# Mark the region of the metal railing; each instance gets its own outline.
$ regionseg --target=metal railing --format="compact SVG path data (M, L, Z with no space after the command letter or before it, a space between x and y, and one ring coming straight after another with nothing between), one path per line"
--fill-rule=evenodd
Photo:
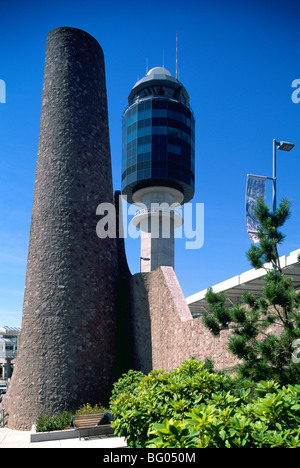
M179 214L175 212L175 210L160 207L148 209L144 209L138 210L135 212L134 217L137 216L145 214L158 213L163 213L172 215L177 214Z

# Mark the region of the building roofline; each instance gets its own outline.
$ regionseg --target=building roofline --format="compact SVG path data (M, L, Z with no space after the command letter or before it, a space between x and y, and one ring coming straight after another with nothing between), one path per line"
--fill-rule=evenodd
M15 335L20 334L21 330L21 328L19 327L11 327L5 326L1 327L0 325L0 335Z
M272 268L272 264L264 264L265 268L257 269L252 269L212 286L212 289L215 293L222 292L226 293L227 297L227 305L232 305L240 301L242 294L247 291L251 292L256 296L260 296L264 285L263 279L266 275L268 270ZM291 277L293 280L292 285L296 288L300 288L300 264L298 261L298 256L300 253L300 249L291 252L288 256L284 255L280 257L280 265L283 271L284 277ZM205 299L205 296L208 290L208 288L187 297L186 300L193 315L196 316L201 315L210 309Z

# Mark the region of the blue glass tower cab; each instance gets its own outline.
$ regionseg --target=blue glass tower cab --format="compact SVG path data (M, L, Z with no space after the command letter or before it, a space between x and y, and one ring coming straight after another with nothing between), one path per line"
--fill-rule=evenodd
M122 193L127 196L128 202L132 203L132 194L141 187L156 185L164 185L176 188L184 194L184 204L193 198L194 193L195 179L194 171L195 163L195 121L193 113L189 105L189 96L184 86L165 69L158 67L150 70L147 75L135 84L128 97L128 106L124 113L122 123Z
M127 197L128 202L140 205L144 208L135 216L133 223L141 228L142 236L141 259L150 257L150 260L141 262L141 271L150 271L162 265L174 266L174 228L182 223L179 215L174 213L172 209L167 210L166 203L170 206L175 203L183 204L193 199L195 184L195 121L192 109L189 104L189 96L183 85L164 68L157 67L150 70L147 75L137 82L132 89L128 98L128 106L123 114L122 125L122 194ZM170 237L163 237L161 222L168 216L171 228ZM155 216L160 218L156 234L151 229ZM165 203L158 216L152 205Z

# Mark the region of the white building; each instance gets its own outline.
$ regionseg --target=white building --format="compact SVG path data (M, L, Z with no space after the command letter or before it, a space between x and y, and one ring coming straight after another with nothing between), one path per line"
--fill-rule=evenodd
M12 328L12 327L5 326L0 328L0 379L5 380L11 377L12 367L13 369L14 360L17 355L17 351L19 343L21 328L17 327Z

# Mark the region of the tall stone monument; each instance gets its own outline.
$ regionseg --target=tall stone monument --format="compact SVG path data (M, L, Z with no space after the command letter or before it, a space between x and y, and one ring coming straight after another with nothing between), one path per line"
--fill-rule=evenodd
M96 232L97 221L96 208L102 202L113 202L113 194L104 59L102 49L96 40L84 31L63 26L50 32L47 39L39 141L27 267L20 348L12 379L3 403L8 415L8 426L17 429L29 429L40 413L53 413L89 402L105 402L108 390L115 378L117 339L115 302L118 267L116 238L98 239Z

